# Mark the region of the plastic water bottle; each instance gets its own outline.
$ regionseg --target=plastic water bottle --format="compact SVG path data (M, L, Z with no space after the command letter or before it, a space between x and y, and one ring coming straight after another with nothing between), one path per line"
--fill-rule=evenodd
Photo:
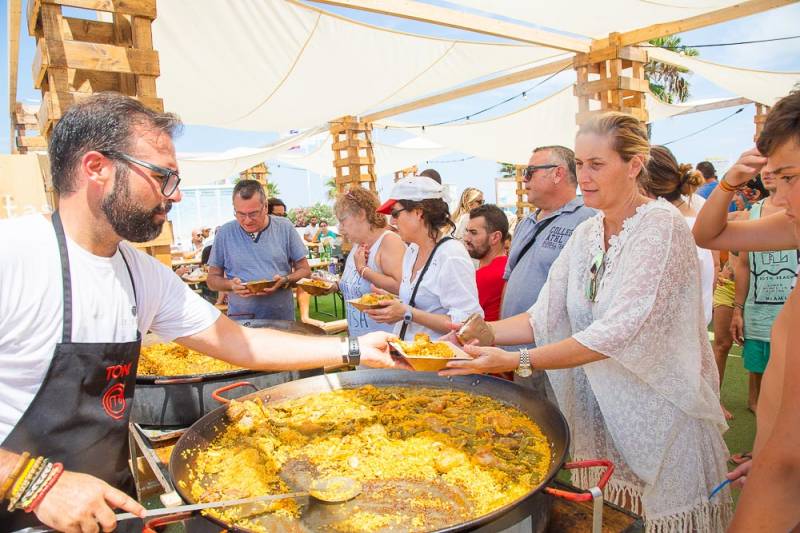
M337 267L338 259L334 256L333 259L332 257L328 266L328 271L331 277L334 278L337 276Z

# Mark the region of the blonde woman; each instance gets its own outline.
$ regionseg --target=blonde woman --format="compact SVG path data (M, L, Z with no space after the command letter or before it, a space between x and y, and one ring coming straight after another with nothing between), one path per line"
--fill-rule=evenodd
M522 375L529 375L532 368L546 370L557 400L571 428L570 453L574 461L605 456L618 466L606 489L606 498L644 516L647 532L723 532L733 512L729 490L725 489L709 502L709 493L726 475L727 448L721 436L726 424L718 400L718 374L704 324L696 246L682 214L665 200L653 200L640 193L638 182L645 170L650 150L646 130L636 118L622 113L606 113L583 124L576 138L575 150L578 179L586 205L601 212L578 226L550 270L548 279L533 307L527 312L493 323L497 345L536 344L536 348L511 353L495 347L465 347L476 359L449 363L444 375L516 370ZM597 474L579 470L572 480L585 489L596 484Z
M463 238L469 218L469 211L484 204L483 192L476 188L468 187L463 191L457 208L450 218L455 222L456 227L453 233L454 237L460 240Z

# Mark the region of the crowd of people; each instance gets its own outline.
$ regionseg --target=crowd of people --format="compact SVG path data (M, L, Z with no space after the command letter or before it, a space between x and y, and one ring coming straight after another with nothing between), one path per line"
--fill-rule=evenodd
M33 456L58 458L64 471L31 508L13 507L0 518L17 527L39 522L60 530L112 530L114 507L141 514L142 508L131 497L120 431L91 394L108 386L107 365L136 361L141 334L148 330L239 366L266 369L306 368L336 363L396 368L387 339L424 333L458 342L453 332L470 317L481 316L495 337L493 346L464 345L472 360L450 361L441 376L489 373L520 383L529 394L555 401L569 423L571 459L608 458L617 466L604 497L644 517L647 531L789 531L800 525L800 420L800 339L796 339L800 313L795 287L798 265L800 198L800 92L793 92L771 110L755 149L745 152L721 180L710 162L683 165L667 147L651 145L645 126L628 114L609 112L581 124L572 149L560 145L534 147L522 179L533 212L512 224L503 209L485 202L481 189L467 188L451 214L440 174L430 169L397 181L385 199L359 186L340 193L333 204L339 233L352 244L337 282L329 290L351 300L373 292L396 295L375 309L346 308L348 338L314 338L240 327L228 317L295 319L292 282L312 275L307 246L338 235L316 216L300 234L286 217L285 203L268 197L259 182L238 181L232 196L234 219L215 230L208 260L208 288L229 293L227 317L195 295L168 270L122 241L144 241L156 235L180 192L172 135L180 125L175 116L150 112L132 99L110 94L92 96L71 108L54 129L51 151L54 184L62 199L52 221L40 216L0 222L0 243L10 252L0 257L0 320L0 480L13 481ZM742 344L751 387L750 407L758 414L754 450L733 458L741 465L728 472L729 451L723 439L729 415L720 402L720 387L731 342ZM711 491L725 478L744 488L735 515L729 486L710 498ZM572 482L585 490L597 484L595 473L575 470ZM243 280L268 279L271 285L254 294ZM78 369L82 386L73 385L74 353L83 354ZM43 323L41 304L24 306L23 301L47 302L49 312ZM122 379L126 398L133 393L133 381ZM192 237L197 250L204 248L202 231ZM89 461L77 441L93 449ZM114 131L101 141L92 131Z

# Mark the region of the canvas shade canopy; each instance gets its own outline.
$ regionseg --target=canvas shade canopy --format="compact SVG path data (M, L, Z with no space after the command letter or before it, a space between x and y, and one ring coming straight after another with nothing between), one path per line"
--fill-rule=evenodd
M158 2L158 16L152 25L154 46L159 52L161 74L157 81L158 91L168 109L179 114L187 124L198 124L242 130L275 131L310 128L345 115L361 115L374 108L389 106L454 87L467 82L527 67L562 55L561 51L539 46L508 44L491 44L441 39L402 33L367 25L285 0L239 0L235 2L220 2L216 0L170 0Z

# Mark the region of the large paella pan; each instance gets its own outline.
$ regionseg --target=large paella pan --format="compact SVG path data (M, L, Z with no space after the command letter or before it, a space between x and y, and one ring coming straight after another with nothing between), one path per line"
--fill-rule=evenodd
M365 370L308 378L283 384L243 397L230 407L220 407L199 420L177 443L169 465L173 482L185 501L194 502L302 489L313 479L332 474L331 467L362 481L365 491L353 501L333 506L311 501L283 500L264 513L242 518L235 509L208 517L233 531L489 531L500 531L533 515L532 531L539 531L536 522L546 523L549 498L542 492L564 463L569 440L567 424L557 408L547 401L530 397L526 390L505 380L480 376L445 379L432 374L384 370ZM462 427L445 417L452 410L464 421L463 412L441 406L442 399L472 410L477 426ZM416 413L437 431L416 431L408 421L408 402L417 403ZM308 446L300 456L275 440L276 435ZM506 481L492 486L490 473L496 468L504 471L494 478ZM374 462L375 452L386 455L383 466ZM272 432L258 433L258 426L271 424ZM379 433L364 446L365 433ZM483 487L469 480L474 477L487 481ZM353 454L353 442L365 447ZM533 443L538 430L541 442Z

